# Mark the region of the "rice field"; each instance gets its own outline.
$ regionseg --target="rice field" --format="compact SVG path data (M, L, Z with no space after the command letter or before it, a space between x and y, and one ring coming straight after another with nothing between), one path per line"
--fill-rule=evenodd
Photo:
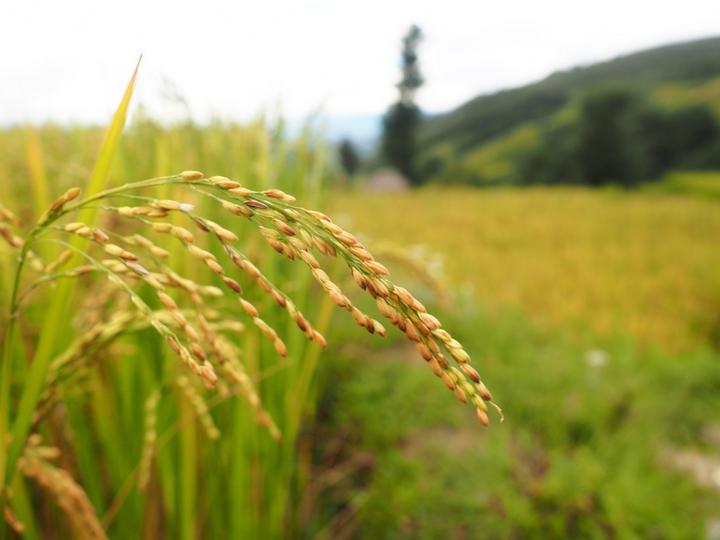
M372 456L374 467L371 475L348 474L327 497L355 519L334 519L331 533L356 538L663 538L711 538L717 525L718 485L719 367L717 350L720 315L720 209L716 199L695 188L696 176L676 175L672 184L686 187L650 186L650 191L623 192L574 189L482 190L429 188L407 193L335 193L328 206L343 224L365 234L371 247L396 251L389 268L410 283L423 283L428 293L455 315L452 323L470 350L506 413L506 422L482 433L469 429L461 410L449 410L410 366L406 349L347 345L341 350L349 363L337 371L341 382L325 391L336 437L350 442L349 458L334 468L353 467L352 456ZM353 367L358 358L365 362L362 371ZM444 298L440 282L451 292Z
M549 527L592 527L606 519L608 530L622 530L627 516L610 505L587 508L587 499L615 500L618 491L595 484L617 454L628 458L619 471L644 510L631 524L639 533L653 531L655 521L689 530L710 514L701 503L706 496L685 478L675 494L676 474L653 461L657 450L641 441L700 445L706 422L716 421L714 382L718 377L714 351L720 335L720 215L716 199L688 193L591 191L576 189L481 190L425 188L414 192L387 194L332 190L333 162L327 146L309 125L298 138L288 139L280 122L161 126L140 115L122 134L125 100L108 129L54 126L11 128L0 132L0 298L3 345L0 427L11 443L0 451L5 522L0 536L122 538L272 538L329 537L354 528L358 537L417 537L455 528L459 539L483 526L499 535L532 535ZM470 355L512 417L500 426L487 390L468 362ZM354 453L367 451L377 459L377 471L354 470ZM666 510L683 503L689 517L678 525ZM417 297L389 282L384 264L392 270L392 280L419 289ZM610 358L606 377L585 359ZM635 352L635 342L660 350L658 357ZM326 469L326 454L352 460ZM593 441L584 459L573 459L583 441ZM523 517L508 522L501 514L522 507ZM442 331L426 305L450 321ZM530 470L536 455L547 465L542 474ZM591 477L577 492L573 479L589 473ZM22 249L39 221L38 241ZM15 275L21 258L26 267L16 288ZM647 477L657 489L635 489ZM432 471L436 455L443 455L442 470ZM585 350L599 340L608 350ZM350 430L338 447L333 437ZM449 334L456 329L467 350ZM303 208L321 208L331 219ZM682 409L695 394L702 400ZM608 425L620 421L619 436ZM430 472L408 476L408 468Z
M565 326L606 336L616 333L630 335L644 344L675 350L687 349L720 339L720 206L713 200L694 196L559 188L538 188L519 190L473 190L428 188L415 192L393 194L341 193L332 199L332 211L369 238L402 244L422 243L429 253L440 259L445 278L456 287L469 286L478 301L491 307L519 309L541 325L557 328Z

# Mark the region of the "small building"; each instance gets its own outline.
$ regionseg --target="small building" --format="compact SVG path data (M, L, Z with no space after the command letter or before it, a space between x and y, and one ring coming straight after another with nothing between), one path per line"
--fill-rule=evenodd
M377 170L370 175L364 186L366 190L376 192L394 192L405 191L410 188L410 183L406 177L396 170L392 168L383 168Z

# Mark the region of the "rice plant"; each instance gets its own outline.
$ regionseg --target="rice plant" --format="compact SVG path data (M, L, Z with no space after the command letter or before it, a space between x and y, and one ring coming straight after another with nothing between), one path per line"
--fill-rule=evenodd
M433 372L487 424L491 397L462 347L409 291L391 282L385 269L355 237L323 214L297 205L285 190L298 192L304 201L317 201L323 149L302 135L292 146L272 137L263 123L240 128L162 130L136 127L125 146L119 141L134 83L133 77L106 135L84 191L72 186L51 203L49 194L68 179L56 172L58 162L46 157L47 144L75 145L63 153L68 163L88 146L82 137L49 141L46 132L26 131L24 151L30 182L9 184L0 212L0 287L5 305L0 391L0 459L4 537L10 529L28 539L71 534L83 537L298 537L304 525L296 510L307 478L307 454L301 428L313 413L320 355L335 305L371 334L385 335L383 324L357 307L345 283L354 283L373 298L380 314L412 341ZM110 177L137 177L150 167L154 172L192 154L194 162L225 167L243 181L191 171L113 186ZM11 158L0 161L3 177L18 177Z
M2 236L11 247L19 251L6 332L3 365L3 412L18 398L17 412L7 425L11 435L9 447L1 453L5 485L11 484L17 469L52 494L71 493L57 500L73 523L97 536L103 529L82 489L63 468L51 464L61 451L51 446L42 446L40 426L62 396L61 384L69 385L98 361L94 355L123 333L151 328L161 337L185 369L162 379L146 400L145 431L137 479L139 489L147 488L156 441L156 412L161 395L174 385L185 395L210 440L221 436L208 412L208 403L189 377L194 376L207 388L217 390L220 395L239 395L247 402L258 424L266 428L273 439L279 440L283 435L265 408L241 358L242 351L231 337L244 330L241 318L257 327L279 357L286 357L289 349L244 290L251 287L268 295L308 339L323 348L327 345L325 338L296 306L291 297L279 288L237 246L237 233L201 215L193 202L156 198L147 192L167 186L180 187L196 198L205 198L220 206L231 220L250 220L270 247L290 260L301 262L335 305L347 311L357 324L372 334L386 335L382 323L360 310L322 268L318 258L340 258L350 270L354 282L377 302L378 311L412 341L435 375L464 403L471 402L482 424L488 425L487 404L493 399L461 346L410 292L389 280L387 269L372 256L359 241L324 214L293 205L295 198L278 189L251 190L224 176L205 177L198 171L185 171L180 174L129 183L80 199L80 188L71 188L55 200L32 229L21 238L16 215L2 207ZM10 383L15 373L23 373L14 363L16 325L36 289L58 282L74 283L94 274L100 276L93 283L101 300L99 322L85 330L61 356L35 358L24 378L18 378L17 398ZM168 260L171 253L160 245L165 241L177 242L190 258L209 268L226 289L197 281L174 270ZM43 261L39 248L48 244L63 248L53 261ZM233 275L234 267L246 275L244 287ZM216 297L226 300L220 310L213 308ZM185 225L174 224L170 216L184 218ZM228 306L227 296L238 299L234 309ZM100 221L107 226L93 226L92 221Z
M660 346L673 351L687 351L716 340L720 299L720 251L717 247L720 230L720 216L716 202L703 197L641 192L623 193L572 188L531 188L519 190L480 190L439 187L398 194L337 195L329 206L335 215L341 215L369 237L405 245L417 238L443 260L447 283L470 285L478 298L497 313L507 308L520 309L546 328L561 329L570 325L578 333L607 336L623 333L637 340L644 347Z

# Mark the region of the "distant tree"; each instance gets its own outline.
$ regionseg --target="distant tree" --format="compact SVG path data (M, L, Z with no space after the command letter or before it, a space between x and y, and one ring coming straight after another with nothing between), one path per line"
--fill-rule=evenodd
M421 29L413 24L402 40L402 77L397 86L399 93L399 100L391 106L384 117L381 150L384 161L396 168L414 184L420 183L415 166L417 150L416 137L421 118L421 113L414 101L417 89L421 87L424 81L420 71L417 51L423 36Z
M703 105L695 105L670 111L663 110L640 98L639 94L623 89L603 89L593 91L581 100L577 117L569 122L551 124L543 130L537 147L520 157L518 170L520 183L578 183L596 186L613 183L631 187L643 181L658 179L668 171L677 168L707 169L720 167L720 127L712 109Z
M672 112L668 115L667 126L667 132L671 140L671 150L672 166L676 167L699 168L717 168L720 164L720 155L717 150L720 139L720 128L713 112L707 105L698 104L680 109Z
M636 104L634 96L626 91L613 89L594 92L585 98L581 104L578 149L583 178L591 185L599 185L610 182L629 185L642 179L640 173L642 157L638 153L638 145L634 139L636 128L634 115Z
M718 166L718 159L714 153L720 139L720 131L716 117L709 107L702 105L694 105L670 111L660 109L640 99L638 95L624 90L598 92L586 98L581 107L579 143L579 157L587 182L594 185L610 182L631 186L642 181L657 179L673 168L710 168Z
M348 176L353 176L359 167L360 159L354 145L350 139L343 139L338 146L338 153L341 166Z
M545 128L536 147L524 154L517 156L518 175L517 182L524 184L576 184L585 182L578 156L578 127L574 124L562 124Z

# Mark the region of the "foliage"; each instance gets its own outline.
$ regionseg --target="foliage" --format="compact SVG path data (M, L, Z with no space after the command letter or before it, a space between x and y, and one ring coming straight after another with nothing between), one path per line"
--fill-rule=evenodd
M698 105L667 111L654 108L632 93L622 90L613 89L597 91L586 96L580 101L578 114L572 122L558 123L544 130L538 146L520 157L516 183L575 183L596 186L612 183L628 187L633 186L644 180L656 179L671 169L684 168L712 168L720 166L720 127L712 111L706 106Z
M403 39L402 58L402 77L397 86L399 91L399 100L391 106L383 119L383 129L381 145L381 153L384 160L403 174L413 183L417 183L419 179L416 170L417 132L421 119L421 113L414 100L415 93L424 82L419 69L417 50L422 39L422 33L419 27L413 25Z
M602 336L621 330L643 342L673 349L688 349L717 335L720 328L720 274L715 270L720 263L717 239L720 234L720 216L716 201L692 197L563 188L473 190L444 188L397 194L334 197L333 204L338 214L346 214L356 228L373 237L382 237L401 245L420 237L429 250L442 256L447 278L457 285L468 284L488 306L516 306L538 323L555 327L570 325L579 332L591 329Z
M649 100L648 95L617 88L606 88L589 92L547 120L530 122L471 151L460 152L450 144L439 145L422 157L423 172L437 182L486 186L536 184L577 184L595 186L611 184L633 187L645 181L658 179L671 170L706 170L720 167L720 124L709 106L688 99L685 104L666 109Z
M518 314L490 312L468 307L456 322L470 346L483 360L483 370L506 401L507 422L487 433L465 429L462 411L452 411L429 391L419 371L408 370L407 352L399 346L379 354L361 345L347 351L345 363L335 365L337 386L326 398L325 407L331 411L335 430L345 442L344 454L348 464L359 462L356 456L373 455L372 467L361 469L343 479L343 487L327 495L332 504L354 518L342 531L353 530L358 538L392 537L397 538L633 538L686 539L702 537L720 502L718 493L695 485L691 472L672 468L672 458L687 448L708 448L709 457L714 455L703 430L720 422L720 356L707 350L672 356L639 350L621 336L599 341L540 331ZM358 372L351 367L357 358L365 359L367 368ZM377 415L380 408L396 411L394 415Z
M711 174L681 174L640 193L537 188L521 191L426 190L389 196L339 196L332 205L364 232L405 245L419 241L444 256L448 278L473 290L468 299L455 301L456 325L510 413L509 421L486 434L466 427L470 418L438 389L411 347L360 344L342 321L332 323L337 355L351 359L329 374L319 361L318 352L247 275L240 279L247 295L291 353L283 360L260 327L232 325L238 304L220 301L213 320L233 341L259 398L285 437L278 444L257 421L257 411L228 393L211 394L182 373L182 367L148 325L130 316L109 343L81 357L89 364L59 384L56 404L35 428L22 460L22 472L45 486L43 490L17 475L7 495L28 539L72 534L57 510L72 505L80 519L95 511L111 537L291 537L356 530L359 537L698 537L718 499L673 471L664 459L680 446L706 450L705 428L719 421L717 353L698 347L720 342L716 180ZM276 186L299 195L305 205L321 206L328 176L325 147L308 127L296 140L286 138L283 123L260 118L246 126L218 122L202 127L187 122L167 127L139 115L102 168L112 184L189 167L225 172L256 193ZM49 126L0 130L0 173L4 203L17 209L22 223L35 223L54 195L89 176L104 134L97 128ZM10 351L15 369L11 403L0 408L13 413L45 320L54 320L49 360L65 363L83 343L78 333L115 327L117 311L135 309L117 295L108 298L96 279L86 276L68 302L56 301L58 286L40 287L32 294ZM477 149L471 137L434 147L432 158L458 176L471 175L474 181L513 177L512 161L548 135L540 121L507 133L500 118L493 128L511 139ZM310 274L262 249L265 241L248 224L238 225L239 245L274 285L288 291L315 327L324 332L331 324L333 299L322 297ZM664 114L683 166L704 162L703 152L688 152L713 129L703 108ZM194 281L224 285L208 265L212 256L169 245L169 261ZM0 241L0 305L9 306L17 252ZM624 111L613 133L628 134L643 126L647 108L621 102ZM229 218L217 205L194 194L192 202L214 223ZM527 104L540 119L560 96L548 91ZM564 130L575 131L581 110L572 105L554 118ZM316 468L347 452L352 454L351 465L316 474ZM162 310L151 283L139 286L139 299ZM38 245L38 258L52 265L62 250ZM556 142L576 151L568 133L556 132ZM173 197L173 187L162 185L155 204ZM205 247L216 258L224 253L213 236ZM364 311L375 308L370 299L347 298ZM319 411L320 440L306 429ZM506 306L520 307L533 321L504 312ZM480 297L487 299L489 310L466 306ZM327 274L342 287L341 274L331 264ZM166 216L174 226L187 215L173 211ZM637 339L642 347L661 347L678 353L659 353L633 345ZM333 431L350 444L334 447ZM698 64L689 62L686 75L698 74ZM98 222L116 232L118 221ZM518 105L508 98L507 114Z
M486 434L464 429L463 411L449 411L412 369L402 344L381 350L344 336L339 352L344 356L321 403L334 424L333 470L343 472L325 498L329 536L416 538L699 538L711 530L720 500L712 474L720 448L716 434L720 419L720 357L716 351L720 292L714 246L720 228L716 200L658 193L658 185L649 193L570 189L486 190L482 191L439 189L358 199L338 196L333 206L349 214L356 227L373 236L383 232L398 243L420 234L433 252L443 257L447 276L456 284L468 283L466 295L454 298L455 325L483 364L483 372L506 404L506 422ZM686 190L713 184L714 176L674 177ZM701 476L707 487L698 486L696 476L701 467L707 467ZM377 414L381 406L395 411L393 415ZM478 296L492 307L477 307ZM389 208L405 217L394 220ZM359 358L366 369L353 369Z
M338 146L338 154L341 167L349 177L352 177L357 171L360 164L360 158L354 145L349 139L343 139Z
M669 109L701 104L709 105L716 114L720 114L720 78L715 78L701 82L668 83L659 85L651 90L650 94L652 102L664 108Z
M420 132L419 140L423 153L435 144L450 143L463 152L509 132L523 123L548 117L557 112L580 94L599 87L623 85L638 89L646 88L665 83L694 83L707 80L720 75L720 37L669 45L631 54L608 61L556 73L538 82L519 88L477 97L448 113L431 117L424 123Z
M290 204L296 199L276 187L253 189L225 176L209 176L195 170L137 181L117 182L110 175L129 98L128 94L103 144L85 198L78 187L70 187L37 216L22 198L13 202L22 218L0 205L3 282L11 284L3 321L2 438L11 444L2 447L3 501L7 523L34 539L59 526L54 514L35 510L59 505L74 531L94 538L152 536L215 536L232 529L232 536L295 537L303 524L295 505L303 493L303 471L295 451L303 425L314 409L313 394L319 351L302 337L323 347L332 303L348 312L355 323L374 335L386 336L385 326L358 308L329 275L341 262L349 268L354 284L371 296L373 308L404 333L443 385L453 389L456 399L473 407L481 424L489 424L488 407L495 404L465 350L410 292L389 280L387 271L356 238L321 213ZM268 246L309 269L303 276L268 254ZM156 144L164 141L157 126L146 124ZM304 168L300 168L302 182L317 180ZM297 167L295 152L284 158ZM198 431L208 440L200 448ZM265 137L264 126L253 132ZM143 130L136 135L145 144Z
M392 106L383 119L382 153L386 161L395 168L413 183L417 183L418 179L415 168L416 151L415 134L420 123L420 112L416 104L399 102Z
M669 193L689 195L710 199L720 199L720 173L714 172L684 171L686 172L674 172L664 177L661 182L650 184L645 187L646 191L652 193Z
M163 341L142 325L120 333L107 347L91 352L90 361L99 363L100 369L82 370L62 388L59 404L40 426L44 444L59 448L63 466L82 487L111 537L123 538L167 536L177 538L226 535L233 537L293 535L302 524L294 506L304 486L303 463L295 454L296 435L304 420L312 416L319 350L304 343L301 333L271 307L276 301L249 288L249 296L293 352L287 361L277 361L272 344L262 338L261 329L252 325L233 339L243 351L243 361L263 403L286 437L278 444L256 420L252 408L232 398L234 393L212 397L194 383L190 390L180 384L176 362ZM129 178L151 177L164 171L192 166L227 171L252 189L264 190L274 185L299 194L307 204L316 205L327 175L324 147L308 128L292 142L285 137L282 124L259 119L246 125L216 123L202 128L186 122L166 128L138 115L117 147L109 174L112 185ZM56 194L90 175L103 133L99 128L46 126L38 129L13 128L0 132L0 176L4 187L3 204L18 210L20 220L28 225L40 218L42 193ZM110 323L105 310L116 311L124 306L122 299L108 298L99 282L84 277L83 286L60 311L67 330L57 334L51 349L53 360L63 357L62 352L72 350L79 332L89 332L100 322ZM321 332L329 324L331 300L319 301L306 273L289 267L260 248L262 239L248 234L241 225L242 245L276 286L291 288L297 305ZM63 537L70 534L48 496L17 476L12 488L13 510L25 527L25 538L47 537L51 529ZM24 357L33 353L42 321L47 319L46 302L58 289L45 287L36 290L21 320L22 333L15 349L16 382L23 376ZM173 267L199 281L212 282L214 273L180 246L169 246L169 259ZM9 306L16 257L3 241L0 250L0 304ZM138 480L144 457L153 416L157 442L146 485ZM217 222L228 218L224 209L196 200L205 215ZM47 262L62 251L49 244L41 244L36 253ZM223 435L215 439L209 418ZM141 290L141 297L152 302L149 289ZM38 180L30 184L22 180L30 173ZM12 385L13 397L23 388ZM8 321L3 314L3 334ZM170 188L161 195L172 196Z

